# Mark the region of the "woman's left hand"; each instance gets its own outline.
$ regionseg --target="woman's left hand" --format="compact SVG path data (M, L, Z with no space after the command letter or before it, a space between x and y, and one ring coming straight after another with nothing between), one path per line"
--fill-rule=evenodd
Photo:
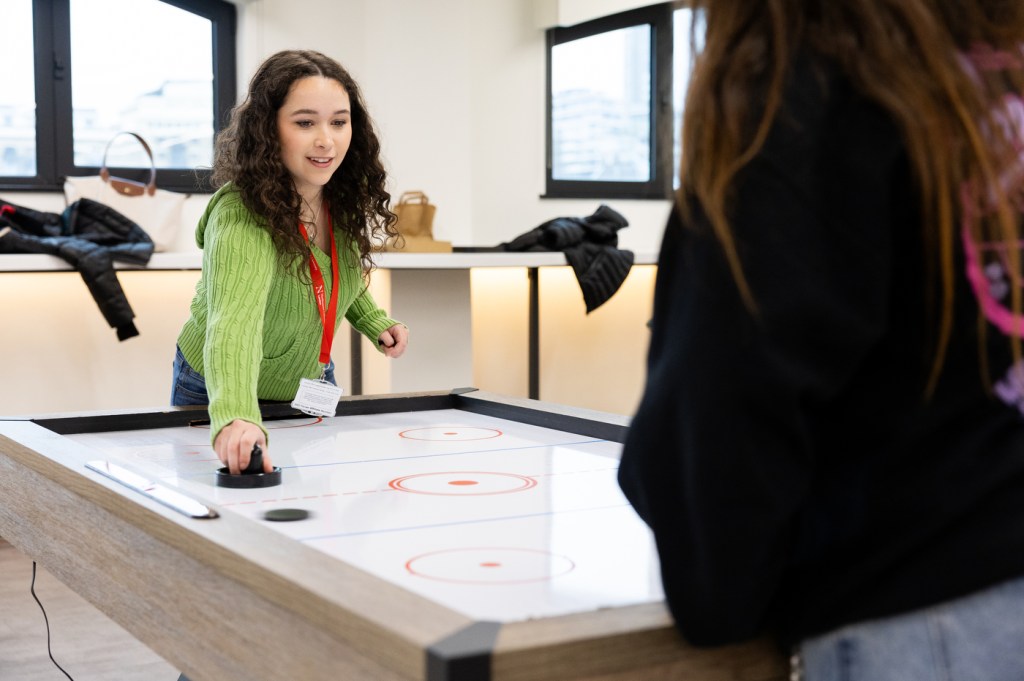
M408 343L408 337L409 333L407 327L401 324L396 324L380 334L378 341L382 348L384 354L391 358L399 358L404 352Z

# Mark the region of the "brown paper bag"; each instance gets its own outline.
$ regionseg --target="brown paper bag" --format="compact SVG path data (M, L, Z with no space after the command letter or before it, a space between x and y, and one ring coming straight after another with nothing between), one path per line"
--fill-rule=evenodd
M399 234L397 238L390 240L384 248L388 251L421 252L452 252L451 242L433 240L433 223L436 207L430 203L424 192L418 191L403 192L397 205L391 209L399 217L396 226Z
M397 227L399 234L405 237L432 237L433 221L436 210L435 206L430 204L427 196L421 191L409 191L402 194L398 204L394 207L393 211L398 217Z

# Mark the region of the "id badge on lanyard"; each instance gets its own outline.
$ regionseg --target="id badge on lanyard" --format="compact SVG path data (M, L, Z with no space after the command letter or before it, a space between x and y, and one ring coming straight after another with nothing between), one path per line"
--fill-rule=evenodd
M309 258L310 272L315 299L323 327L323 332L319 360L323 367L321 377L317 380L302 378L295 397L291 404L293 408L314 416L326 417L335 415L337 404L343 392L341 388L325 380L326 367L330 361L330 352L333 341L337 308L339 277L335 239L330 217L328 213L328 227L330 235L330 252L332 275L332 286L329 304L326 295L324 277L311 250ZM304 225L300 222L299 229L308 244L309 238Z

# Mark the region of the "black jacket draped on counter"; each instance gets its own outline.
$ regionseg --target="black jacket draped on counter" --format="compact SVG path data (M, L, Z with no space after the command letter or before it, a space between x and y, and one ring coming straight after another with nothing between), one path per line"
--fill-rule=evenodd
M646 390L625 442L619 477L624 492L654 532L668 604L683 634L694 644L719 646L772 631L786 644L851 623L934 605L1024 573L1024 423L1017 407L994 396L982 376L979 352L987 354L990 386L1005 379L1013 364L1009 340L993 325L979 333L979 305L965 275L966 253L957 254L954 323L942 377L930 399L924 393L931 367L936 317L929 312L918 202L900 132L890 118L833 72L826 84L806 67L789 85L780 116L760 154L741 172L731 218L739 253L757 306L756 315L746 309L721 248L699 206L685 225L678 211L670 217L659 259Z
M113 265L115 261L139 265L147 264L154 250L153 242L140 226L109 206L87 199L80 199L69 206L60 214L40 211L0 201L0 253L38 253L59 256L80 273L105 319L117 332L118 339L123 340L138 335L133 319L134 315L116 275Z
M546 222L506 243L500 244L499 249L510 251L562 251L573 270L583 294L587 313L591 312L612 297L618 290L629 273L634 261L634 254L630 251L617 248L617 231L629 225L622 215L605 205L601 205L592 215L585 217L560 217Z

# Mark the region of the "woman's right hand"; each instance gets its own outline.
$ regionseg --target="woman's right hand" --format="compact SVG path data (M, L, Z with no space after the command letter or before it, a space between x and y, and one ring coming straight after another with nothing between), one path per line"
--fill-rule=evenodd
M214 441L214 450L220 460L228 469L231 474L238 474L248 466L254 444L259 444L263 451L263 468L265 473L273 472L273 465L267 451L266 438L264 431L254 423L239 419L236 419L221 429Z

